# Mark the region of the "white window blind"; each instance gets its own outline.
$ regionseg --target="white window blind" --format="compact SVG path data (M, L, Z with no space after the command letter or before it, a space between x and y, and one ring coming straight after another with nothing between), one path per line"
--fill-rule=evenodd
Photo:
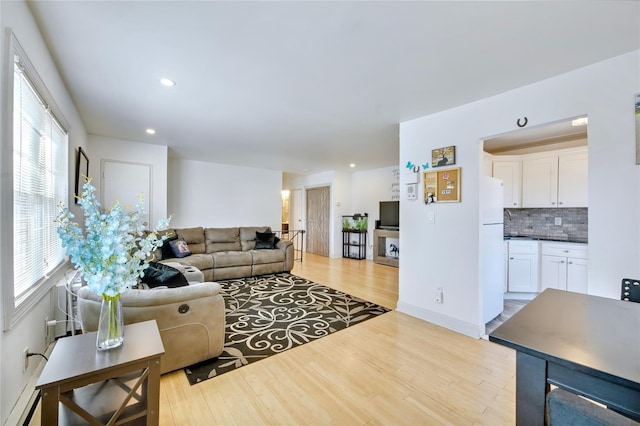
M18 306L64 259L64 252L56 232L55 218L57 214L59 203L67 201L68 174L67 163L67 133L52 114L43 97L37 90L33 79L38 77L29 75L19 56L14 55L13 102L13 213L14 245L14 306Z

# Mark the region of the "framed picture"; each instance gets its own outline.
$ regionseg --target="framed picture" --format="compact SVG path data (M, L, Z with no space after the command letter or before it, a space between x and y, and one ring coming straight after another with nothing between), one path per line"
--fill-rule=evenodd
M78 204L78 199L81 195L82 186L85 180L89 175L89 160L84 150L80 146L78 149L76 160L75 192L74 193L75 203Z
M432 150L432 167L450 166L456 164L455 159L455 146L450 146L448 147L440 148Z

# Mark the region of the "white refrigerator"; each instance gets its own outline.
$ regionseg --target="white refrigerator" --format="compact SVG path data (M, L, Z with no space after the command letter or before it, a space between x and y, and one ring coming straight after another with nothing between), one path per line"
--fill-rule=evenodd
M504 303L504 281L505 277L504 262L503 191L503 184L501 180L486 176L481 178L480 195L480 210L481 220L480 243L480 288L482 300L482 318L485 324L495 318L503 311Z

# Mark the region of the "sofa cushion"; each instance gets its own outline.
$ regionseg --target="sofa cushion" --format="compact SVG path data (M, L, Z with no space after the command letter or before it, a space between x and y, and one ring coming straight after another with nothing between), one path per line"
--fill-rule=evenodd
M192 253L186 241L182 238L177 238L170 241L169 243L175 258L181 258L192 255Z
M209 253L228 251L241 250L240 238L239 233L239 228L236 227L232 228L205 228L205 238L206 252Z
M241 250L246 251L254 249L255 245L256 237L256 232L263 232L271 231L270 227L266 226L260 227L240 227L239 230L240 234Z
M178 258L163 260L162 263L167 263L178 262L183 265L193 266L205 273L205 279L206 277L206 270L213 269L213 257L209 254L191 254L193 255L182 258Z
M283 262L285 258L285 254L284 251L275 249L277 250L253 250L249 252L252 254L253 265L270 263L279 262Z
M204 229L201 227L197 227L193 228L186 228L176 229L175 231L178 237L184 239L188 245L190 250L194 254L200 254L205 253L205 248Z
M252 263L252 255L250 252L234 251L227 252L217 252L212 254L214 266L216 269L219 268L241 266L250 266Z
M143 272L143 276L140 281L149 286L149 288L153 288L163 286L170 288L189 285L183 274L177 269L165 264L154 262L150 262L148 267Z

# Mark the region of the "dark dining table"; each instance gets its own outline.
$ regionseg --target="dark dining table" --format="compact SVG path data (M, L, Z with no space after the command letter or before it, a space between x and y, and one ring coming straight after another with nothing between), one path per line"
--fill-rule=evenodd
M636 303L578 293L547 288L534 299L489 335L489 340L516 350L516 425L545 425L546 397L551 384L606 405L610 409L640 422L640 303Z

